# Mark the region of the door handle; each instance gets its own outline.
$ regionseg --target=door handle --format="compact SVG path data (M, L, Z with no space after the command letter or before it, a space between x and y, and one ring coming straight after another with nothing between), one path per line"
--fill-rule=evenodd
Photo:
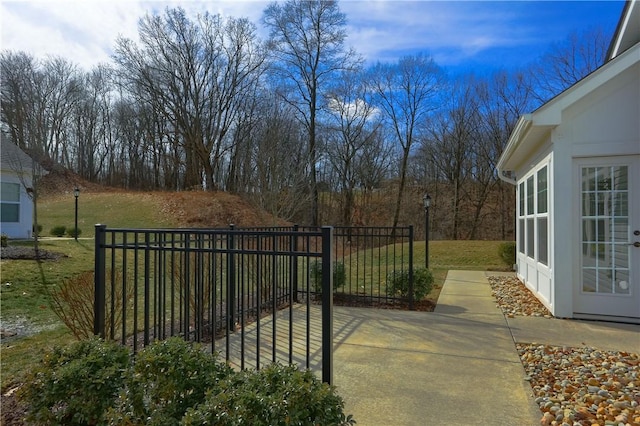
M631 245L637 248L640 248L640 242L637 242L637 241L633 243L628 244Z

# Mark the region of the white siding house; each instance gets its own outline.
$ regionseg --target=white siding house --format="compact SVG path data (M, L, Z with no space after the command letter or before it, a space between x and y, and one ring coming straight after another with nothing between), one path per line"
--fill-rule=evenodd
M498 163L498 173L505 180L516 185L517 275L556 317L587 318L640 323L640 6L635 0L626 3L605 64L533 112L520 118Z
M2 135L0 141L0 233L6 235L10 238L21 239L31 238L33 231L33 201L29 192L32 190L33 174L33 160L13 143L9 141Z

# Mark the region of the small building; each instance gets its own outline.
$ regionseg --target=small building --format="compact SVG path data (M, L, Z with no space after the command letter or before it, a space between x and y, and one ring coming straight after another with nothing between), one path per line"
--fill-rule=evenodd
M35 165L32 159L16 145L7 139L5 134L1 134L0 141L0 233L15 239L27 239L33 236L33 213L34 209L32 196L33 180Z
M635 0L626 2L605 63L593 72L531 113L520 118L496 167L502 179L516 185L516 212L517 276L556 317L594 319L635 323L640 323L640 5Z

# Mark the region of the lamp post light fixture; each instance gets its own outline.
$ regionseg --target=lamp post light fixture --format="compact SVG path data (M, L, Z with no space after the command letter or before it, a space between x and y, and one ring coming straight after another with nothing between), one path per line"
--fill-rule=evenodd
M423 200L425 212L425 266L428 270L429 266L429 210L431 203L431 198L429 194L425 194L423 197Z
M75 199L75 226L74 231L75 241L79 240L78 239L78 199L80 192L79 188L77 187L76 187L73 192Z

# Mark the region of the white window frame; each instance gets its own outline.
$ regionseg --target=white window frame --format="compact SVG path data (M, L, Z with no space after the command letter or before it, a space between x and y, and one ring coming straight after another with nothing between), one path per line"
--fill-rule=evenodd
M550 157L541 162L518 181L517 188L517 210L518 222L517 227L518 253L527 259L548 268L550 263L551 251L550 242L551 238L550 219L551 202L550 197L551 168ZM541 259L541 248L539 234L539 224L546 219L546 259ZM539 174L546 169L546 187L544 191L546 206L542 206L539 190Z

